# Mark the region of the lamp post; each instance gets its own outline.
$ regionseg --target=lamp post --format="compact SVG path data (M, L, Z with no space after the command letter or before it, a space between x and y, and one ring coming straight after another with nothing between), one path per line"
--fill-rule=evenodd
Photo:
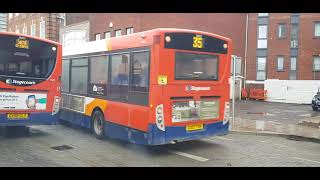
M237 56L233 55L231 59L232 63L232 87L231 85L232 91L232 126L234 126L235 120L235 84L236 80L235 82L236 74L236 62Z

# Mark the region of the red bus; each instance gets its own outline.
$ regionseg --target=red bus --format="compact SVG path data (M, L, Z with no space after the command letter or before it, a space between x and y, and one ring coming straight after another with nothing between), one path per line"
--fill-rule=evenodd
M161 28L118 37L85 43L79 45L63 48L62 98L61 119L91 129L96 137L101 138L105 136L129 141L133 143L151 145L157 145L202 138L210 136L227 134L229 129L229 112L231 48L231 40L227 38L206 32L181 29Z
M56 124L59 118L59 105L61 97L60 87L61 81L61 72L62 50L61 44L48 40L21 34L0 32L0 126L11 126L44 125Z

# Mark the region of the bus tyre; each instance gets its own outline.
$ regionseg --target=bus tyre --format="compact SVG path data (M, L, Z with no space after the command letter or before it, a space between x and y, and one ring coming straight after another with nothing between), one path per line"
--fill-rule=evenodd
M105 123L104 116L102 112L98 110L94 111L94 112L92 116L92 128L94 136L99 139L103 139L104 137L104 131Z

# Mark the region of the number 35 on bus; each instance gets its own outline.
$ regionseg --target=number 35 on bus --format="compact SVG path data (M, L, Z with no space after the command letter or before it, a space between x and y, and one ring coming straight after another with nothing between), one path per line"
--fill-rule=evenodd
M96 137L101 138L105 136L129 141L133 143L151 145L157 145L180 141L192 140L210 136L227 134L229 129L229 111L231 48L231 40L227 38L206 32L192 30L161 28L124 36L90 42L79 45L63 48L62 102L61 119L91 129Z

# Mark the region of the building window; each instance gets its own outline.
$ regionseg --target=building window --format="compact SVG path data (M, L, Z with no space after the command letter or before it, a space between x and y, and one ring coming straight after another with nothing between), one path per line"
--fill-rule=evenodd
M59 21L61 26L66 26L66 13L59 13L59 17L58 15Z
M284 69L284 57L283 56L279 56L277 59L277 70L279 71L283 71Z
M258 28L258 38L261 39L266 39L267 37L267 25L259 25Z
M12 17L12 14L14 13L9 13L9 19L13 18Z
M258 39L257 48L267 48L267 25L259 25L258 28Z
M316 37L320 37L320 22L316 22L314 25L314 36Z
M70 31L63 35L63 46L69 46L73 45L80 44L86 41L85 36L85 32L83 31Z
M115 37L117 37L121 36L121 29L117 30L115 30Z
M96 34L95 35L95 40L100 40L101 39L101 35L102 34L98 33Z
M258 17L268 17L268 14L270 13L258 13Z
M45 21L41 21L40 24L40 38L45 38L45 32L46 28L45 25Z
M297 58L295 57L291 57L290 60L290 68L289 79L292 80L296 80L296 76L297 62Z
M23 30L23 34L27 34L27 28L24 24Z
M313 70L316 71L320 71L320 57L319 56L315 56L313 59Z
M256 79L259 80L265 80L266 78L266 57L258 57L257 60L257 75Z
M126 28L126 33L127 35L132 34L133 34L133 27L128 27L130 28Z
M290 62L290 70L292 71L296 71L296 62L297 64L296 60L297 61L296 57L291 57Z
M30 30L31 36L35 36L36 34L36 28L35 24L33 24L30 26Z
M16 32L15 30L16 33L20 33L19 27L18 29L16 26Z
M105 39L111 38L111 34L109 30L108 32L105 32L104 35Z
M290 41L290 47L293 48L298 48L298 24L291 24L291 28Z
M278 38L285 38L286 36L286 24L279 24L278 27Z

